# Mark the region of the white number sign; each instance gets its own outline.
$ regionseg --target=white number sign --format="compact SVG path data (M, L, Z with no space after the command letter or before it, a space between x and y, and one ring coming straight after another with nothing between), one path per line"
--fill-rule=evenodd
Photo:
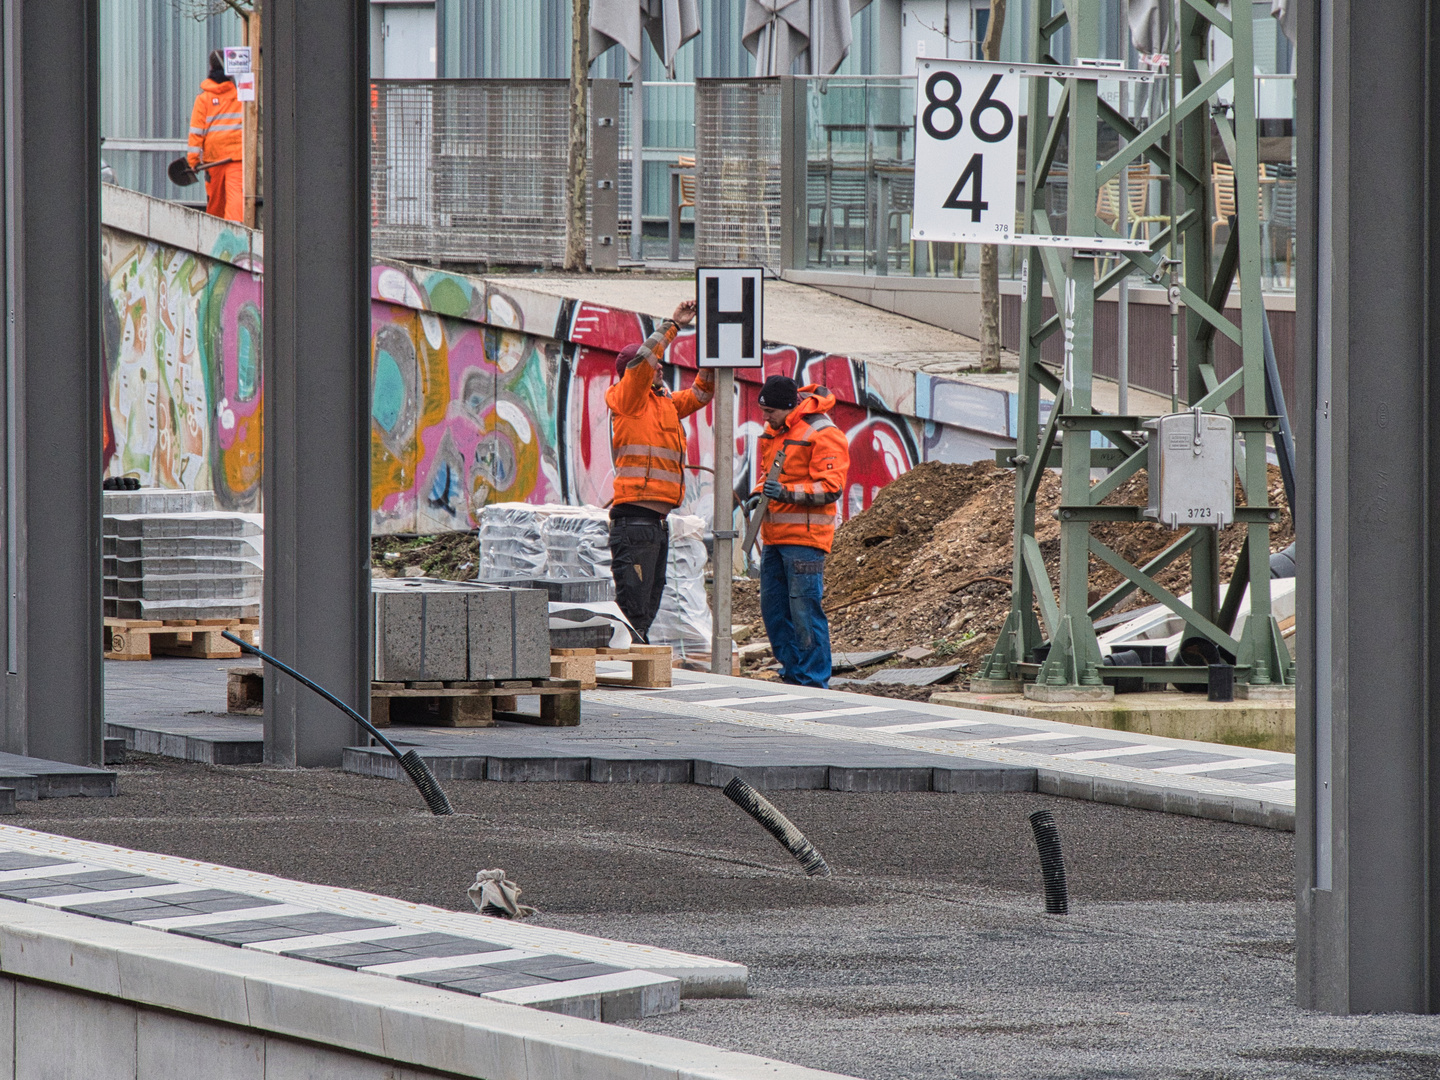
M1016 183L1019 135L1020 72L993 64L923 58L917 59L917 96L915 178L912 239L925 241L1005 243L1015 231Z

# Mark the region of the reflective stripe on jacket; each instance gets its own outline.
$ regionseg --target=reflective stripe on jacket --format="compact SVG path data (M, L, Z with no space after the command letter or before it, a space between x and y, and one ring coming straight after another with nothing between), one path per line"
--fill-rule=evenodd
M208 78L202 81L201 90L194 102L189 131L187 159L192 167L203 162L217 162L229 158L240 162L243 151L243 106L238 100L234 81L216 82Z
M622 378L607 390L605 400L612 413L612 455L614 462L614 503L655 502L677 507L684 497L684 473L686 436L680 421L703 408L713 396L713 373L702 371L691 389L674 394L652 388L654 367L646 360L647 352L659 356L678 331L674 324L668 321L647 340L635 363L626 369Z
M848 441L827 414L835 404L835 397L823 387L812 385L801 388L799 405L788 415L784 431L776 431L767 425L758 440L760 456L759 479L754 491L761 491L774 459L783 446L786 455L778 481L786 490L786 500L771 499L761 527L761 539L764 544L799 545L816 548L828 553L832 548L837 519L837 503L844 490L849 464Z

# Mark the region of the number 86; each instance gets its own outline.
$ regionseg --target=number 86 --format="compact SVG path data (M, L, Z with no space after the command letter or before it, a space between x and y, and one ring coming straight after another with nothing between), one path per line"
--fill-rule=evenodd
M951 71L940 71L930 76L925 85L925 96L928 103L922 114L922 123L926 132L935 140L946 141L961 133L964 126L964 116L959 104L962 90L960 81ZM997 73L992 76L971 113L971 129L979 139L988 143L1000 142L1009 135L1014 125L1013 114L1007 105L992 98L1003 76ZM998 110L1002 119L998 130L988 133L982 125L981 119L986 110ZM937 113L946 113L949 119L948 126L943 129L937 128L935 121ZM949 96L940 96L939 89L943 85L950 87Z

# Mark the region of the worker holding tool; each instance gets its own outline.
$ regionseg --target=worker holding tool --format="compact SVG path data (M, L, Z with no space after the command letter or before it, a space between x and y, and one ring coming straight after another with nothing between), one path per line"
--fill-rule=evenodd
M615 475L609 539L617 604L643 642L662 602L668 558L668 513L683 501L686 436L680 421L705 407L714 395L714 370L700 370L691 389L672 395L663 383L661 362L666 348L695 316L696 302L687 299L642 344L625 346L616 357L617 382L606 391L606 402L611 411L612 447Z
M194 103L189 130L188 164L192 170L204 163L217 163L206 171L207 213L237 222L244 221L243 166L243 111L233 79L225 71L221 50L213 50L209 55L209 72Z
M761 565L761 613L774 655L780 665L783 682L826 688L832 671L828 623L822 606L824 558L832 548L837 519L837 503L844 490L849 466L848 440L826 413L835 406L835 396L818 384L799 388L791 378L773 375L766 380L757 399L767 425L758 440L761 478L747 507L761 517L760 538L764 544Z

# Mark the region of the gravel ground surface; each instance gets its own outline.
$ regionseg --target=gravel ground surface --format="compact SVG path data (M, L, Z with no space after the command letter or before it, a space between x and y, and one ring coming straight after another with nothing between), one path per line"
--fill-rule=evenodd
M751 998L685 1001L679 1014L636 1022L644 1029L868 1078L1030 1077L1143 1078L1431 1078L1440 1076L1440 1019L1402 1016L1331 1018L1294 1009L1290 834L1035 795L771 793L836 870L832 880L806 880L780 847L714 789L685 786L446 783L458 815L432 819L409 786L326 771L210 767L144 758L122 768L119 798L21 803L17 825L463 909L476 868L504 866L548 925L722 957L751 966ZM1072 898L1069 917L1046 917L1027 813L1052 808L1064 838Z

